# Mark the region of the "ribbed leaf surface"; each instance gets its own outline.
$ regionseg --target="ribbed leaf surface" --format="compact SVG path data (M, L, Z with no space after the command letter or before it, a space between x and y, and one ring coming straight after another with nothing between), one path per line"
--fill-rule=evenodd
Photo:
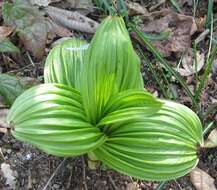
M84 54L88 46L88 45L85 41L74 38L70 39L68 39L62 42L53 48L49 54L46 61L44 71L44 75L45 83L58 83L63 84L76 88L79 86L80 80L80 74L83 63L83 60Z
M12 132L13 136L20 140L30 143L36 146L46 152L54 155L63 156L81 155L98 147L105 141L105 135L97 128L88 123L86 120L81 101L80 93L72 88L58 84L44 84L30 89L21 95L14 103L8 116L8 121L16 126Z
M196 115L188 108L182 105L173 102L165 101L161 109L148 108L147 106L141 107L134 107L121 109L114 111L106 116L99 122L98 126L105 126L104 131L108 137L107 141L99 148L93 151L96 157L112 168L118 171L141 179L162 181L179 177L188 173L191 169L195 167L198 162L197 153L197 148L202 142L202 129L200 121Z
M50 83L31 88L20 96L13 105L8 116L8 120L12 126L12 133L16 138L34 145L46 152L54 155L63 156L81 155L87 153L91 153L108 166L122 173L142 179L159 181L173 179L187 174L198 163L197 148L202 143L202 129L200 121L195 113L185 106L172 102L157 99L143 89L143 83L140 72L140 62L133 48L123 20L118 17L108 17L100 26L93 39L88 50L81 50L86 48L86 42L74 39L62 43L54 48L49 55L45 67L45 82Z
M83 99L85 109L88 117L91 123L97 123L100 119L105 106L109 99L115 94L122 91L130 89L143 89L143 83L140 72L140 61L133 48L126 28L123 19L119 17L109 17L105 19L98 29L94 37L91 42L90 46L85 57L85 64L81 79L82 81L81 92Z

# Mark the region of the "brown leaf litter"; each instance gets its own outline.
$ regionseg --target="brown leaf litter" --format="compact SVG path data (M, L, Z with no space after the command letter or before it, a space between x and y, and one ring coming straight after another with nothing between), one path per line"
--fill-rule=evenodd
M185 51L190 47L191 43L191 36L197 31L197 27L194 19L192 16L188 16L176 13L171 10L165 9L165 10L157 12L156 11L153 15L152 13L153 19L153 20L143 24L141 27L142 31L146 33L154 34L158 34L165 31L169 31L170 33L168 38L164 40L160 41L156 41L152 44L161 52L163 56L169 56L173 53L180 53Z
M193 184L197 190L216 190L216 188L214 184L214 179L212 177L202 170L196 167L195 169L190 172L190 179Z

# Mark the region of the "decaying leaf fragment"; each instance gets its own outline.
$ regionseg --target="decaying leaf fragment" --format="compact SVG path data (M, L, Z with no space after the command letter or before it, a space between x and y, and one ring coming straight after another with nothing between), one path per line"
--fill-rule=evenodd
M0 107L0 134L1 132L6 133L7 129L8 127L9 129L9 126L6 120L6 117L9 111L8 109L1 109Z
M212 148L217 147L217 128L213 129L215 130L212 130L207 139L204 143L204 147L208 148Z
M216 190L216 188L214 184L214 179L212 177L202 170L196 167L195 169L190 172L190 179L193 184L197 190Z
M46 11L50 18L57 23L67 28L80 31L89 33L93 33L95 32L98 25L99 24L95 21L75 11L74 12L65 10L50 6L49 5L46 9Z
M13 190L14 190L16 189L15 184L16 186L16 181L14 180L16 180L14 176L13 172L10 167L10 165L6 163L2 163L1 166L1 170L3 175L6 180L6 184L10 186L9 187Z
M14 30L14 27L12 27L0 26L0 38L5 38L9 36Z
M198 72L203 68L205 61L205 55L202 53L197 52L196 54L197 64L195 61L193 55L192 49L189 49L189 50L184 56L182 60L182 64L183 68L176 68L175 70L180 73L181 76L189 76L193 75L193 74Z
M9 26L16 27L16 31L26 49L32 53L35 58L41 59L43 55L46 43L47 30L45 21L43 16L38 10L38 9L32 6L27 2L16 2L13 4L7 2L3 4L3 16L5 23L9 25Z
M128 1L127 0L126 5L128 9L128 14L131 15L137 15L150 16L150 14L147 9L143 6L142 7L139 3Z
M170 31L170 34L168 38L164 40L160 41L153 42L154 46L164 55L162 56L170 56L172 52L177 53L179 53L184 51L190 47L191 41L191 36L197 29L197 27L193 17L180 14L177 14L177 13L170 10L164 10L154 15L154 20L144 24L143 28L142 26L142 31L153 34L158 34L165 31Z
M61 0L30 0L31 4L35 5L44 6L44 7L49 5L49 4L54 2L58 2Z

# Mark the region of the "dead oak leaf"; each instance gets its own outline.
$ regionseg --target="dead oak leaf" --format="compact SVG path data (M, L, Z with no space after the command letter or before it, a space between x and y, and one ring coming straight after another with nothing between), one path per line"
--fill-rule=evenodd
M2 39L6 38L14 31L14 27L12 27L0 26L0 38Z
M204 147L209 148L213 148L217 147L217 128L213 129L215 130L212 130L207 139L204 143Z
M60 0L30 0L30 3L34 5L43 6L45 7L52 3L56 2L60 2Z
M41 59L42 58L44 54L44 50L46 45L47 35L47 27L45 23L41 22L42 23L37 22L32 25L32 26L24 28L26 29L24 30L19 32L19 35L20 39L24 45L26 50L30 51L33 55L35 57L39 59Z
M0 133L6 133L7 132L7 128L9 128L9 126L6 120L7 115L9 111L8 109L0 109Z
M202 170L196 167L195 169L190 172L190 179L193 184L197 190L216 190L216 188L214 184L214 179L212 177Z
M184 51L190 47L191 41L191 34L192 36L196 30L197 32L197 27L193 17L180 14L177 14L177 13L170 10L164 10L159 12L159 14L154 14L154 19L151 21L147 23L142 27L142 31L153 34L158 34L164 31L170 31L170 34L168 38L164 40L160 41L153 42L153 44L163 55L164 56L170 56L172 52L177 53L179 53Z
M190 48L187 53L183 56L182 63L183 68L175 68L176 71L180 73L181 76L190 76L198 72L203 68L205 61L205 57L204 53L196 52L196 58L197 62L195 62L195 59L193 57L193 50Z
M137 15L150 16L150 14L146 8L146 7L143 6L138 3L129 1L126 1L126 5L128 9L128 14L131 16Z

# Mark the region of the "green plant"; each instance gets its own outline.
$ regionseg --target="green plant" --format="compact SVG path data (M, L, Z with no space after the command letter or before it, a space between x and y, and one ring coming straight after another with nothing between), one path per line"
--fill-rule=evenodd
M8 120L12 127L12 135L18 139L32 144L48 153L59 156L73 156L87 154L91 157L101 161L107 166L125 174L141 179L163 181L183 176L196 166L198 162L197 151L199 145L203 144L202 129L200 121L195 113L183 105L169 101L157 99L145 90L140 71L140 61L134 50L123 20L122 18L116 16L106 18L98 29L88 48L86 42L76 39L63 42L52 50L46 62L44 75L46 84L39 85L28 90L18 97L12 107L8 116Z

